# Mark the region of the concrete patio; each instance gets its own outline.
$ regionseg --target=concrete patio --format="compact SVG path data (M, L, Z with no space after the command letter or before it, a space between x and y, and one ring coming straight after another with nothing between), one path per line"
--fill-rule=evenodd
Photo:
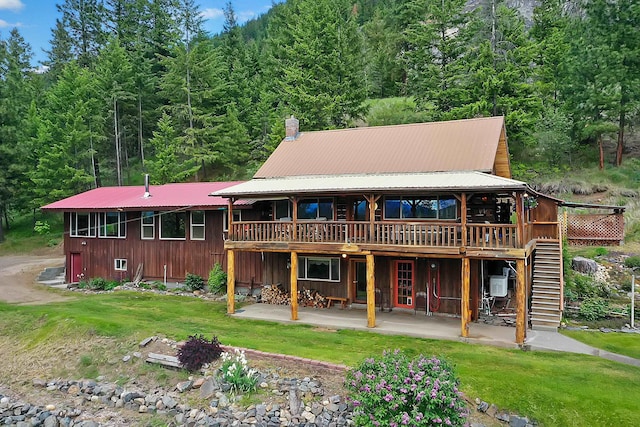
M391 312L376 311L376 328L368 328L366 310L362 308L320 308L298 307L298 321L291 321L291 306L256 303L245 305L237 310L233 316L237 318L272 321L282 323L298 323L333 329L346 329L366 331L380 334L399 335L482 344L515 349L520 348L515 342L515 327L499 326L476 322L469 323L469 338L461 338L461 322L459 318L435 316L427 316L423 313L395 310ZM556 332L546 331L536 331L528 329L525 344L526 350L558 351L592 355L640 367L640 360L594 348Z

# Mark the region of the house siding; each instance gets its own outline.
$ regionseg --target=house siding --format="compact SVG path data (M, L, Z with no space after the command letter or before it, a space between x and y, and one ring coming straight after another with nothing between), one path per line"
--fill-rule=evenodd
M133 280L139 265L143 264L143 279L148 280L164 280L164 267L167 267L166 277L168 281L184 281L187 273L197 274L207 280L210 271L216 263L220 263L226 271L226 256L223 237L222 216L227 214L225 210L205 211L205 240L189 240L190 218L187 214L186 233L188 237L184 240L160 240L158 232L158 220L155 225L155 240L141 240L140 219L141 211L127 212L127 227L125 239L89 237L70 237L69 232L70 213L65 213L64 217L66 231L64 241L65 252L67 256L67 281L76 282L78 278L71 278L70 253L81 254L84 279L99 277L115 280ZM243 268L238 272L237 281L239 287L249 287L262 281L262 261L259 253L246 252L238 255L237 260ZM114 259L127 259L127 271L115 271L114 266Z

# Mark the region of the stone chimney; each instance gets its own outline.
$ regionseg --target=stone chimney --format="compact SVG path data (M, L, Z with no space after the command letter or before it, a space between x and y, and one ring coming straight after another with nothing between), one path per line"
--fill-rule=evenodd
M296 119L292 114L291 117L285 120L286 135L285 138L287 140L294 140L298 137L299 131L299 121L300 120Z

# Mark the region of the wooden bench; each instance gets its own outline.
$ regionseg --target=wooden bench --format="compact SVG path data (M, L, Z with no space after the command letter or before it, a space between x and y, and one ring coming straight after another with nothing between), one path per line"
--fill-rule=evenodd
M343 297L327 296L326 298L328 302L327 307L327 308L331 308L334 302L339 302L341 303L341 307L342 309L346 308L346 306L348 299Z

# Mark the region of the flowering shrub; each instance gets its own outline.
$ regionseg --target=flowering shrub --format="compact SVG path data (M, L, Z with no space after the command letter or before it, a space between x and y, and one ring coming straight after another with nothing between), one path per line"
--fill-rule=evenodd
M354 414L356 425L363 426L435 426L439 425L458 426L465 426L468 413L463 399L457 388L458 380L447 362L434 357L430 358L421 355L412 360L398 350L394 352L385 351L380 359L368 358L359 367L347 373L346 386L350 393L349 398L354 407Z
M223 381L224 381L230 385L233 391L246 393L247 392L256 391L258 378L256 370L248 368L247 361L244 352L237 349L236 348L233 354L226 352L222 353L222 365L220 369Z
M210 342L201 335L188 336L190 337L179 350L177 356L178 359L185 369L192 372L200 369L207 363L209 363L219 358L222 352L219 341L215 335Z

